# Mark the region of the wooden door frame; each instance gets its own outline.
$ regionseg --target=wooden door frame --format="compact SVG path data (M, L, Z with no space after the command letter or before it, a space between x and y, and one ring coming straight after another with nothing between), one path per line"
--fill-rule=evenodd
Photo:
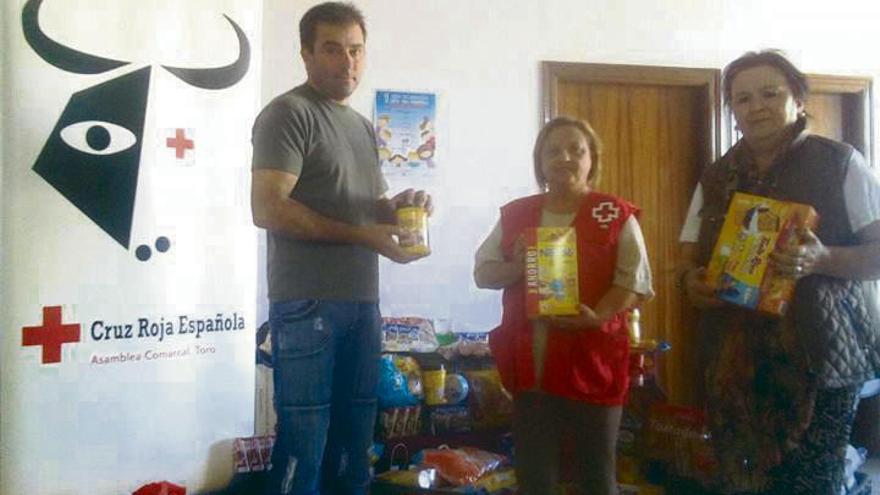
M862 108L861 116L863 128L857 137L857 142L851 144L863 153L869 164L873 164L874 149L873 99L872 95L873 79L868 76L850 76L819 74L806 74L811 94L819 93L846 96L855 96Z
M542 79L542 124L558 115L558 98L557 89L560 81L569 81L585 83L629 84L696 87L705 93L704 117L710 125L707 133L708 139L704 144L704 155L708 160L706 164L719 158L721 149L720 139L721 135L720 81L721 73L718 69L651 66L543 61L541 65Z

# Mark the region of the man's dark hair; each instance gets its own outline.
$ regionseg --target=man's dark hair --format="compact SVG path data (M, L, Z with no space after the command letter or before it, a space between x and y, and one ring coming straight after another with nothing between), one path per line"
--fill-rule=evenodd
M764 65L773 67L782 72L795 99L804 103L809 93L809 85L806 77L781 51L773 49L765 50L747 52L727 65L722 74L722 86L724 103L729 106L732 100L731 85L734 78L741 71L758 66Z
M336 26L346 26L352 24L358 24L366 41L366 35L365 18L360 10L351 3L333 2L326 2L317 5L308 10L301 19L299 24L301 47L313 53L318 23L328 24Z

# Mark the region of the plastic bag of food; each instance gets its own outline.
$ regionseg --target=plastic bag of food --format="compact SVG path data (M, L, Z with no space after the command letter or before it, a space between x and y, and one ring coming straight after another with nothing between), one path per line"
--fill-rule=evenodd
M429 467L419 467L415 466L407 470L391 470L376 475L377 479L394 485L418 488L430 488L436 486L436 469Z
M657 403L651 406L646 435L645 455L650 459L665 464L667 470L675 475L699 481L707 486L713 481L719 467L712 447L705 414L701 409L662 403Z
M386 354L381 356L379 372L378 395L379 408L411 406L419 403L418 399L411 391L407 377L395 364L393 355Z
M447 359L453 359L460 356L488 356L491 354L488 343L488 332L460 332L452 334L438 334L438 341L441 345L437 351Z
M437 350L438 344L433 325L429 319L416 317L382 317L382 349L386 352L433 352Z
M471 431L472 427L469 409L465 406L461 405L454 405L450 406L438 406L430 409L428 415L428 429L432 435L443 435L453 433L463 433Z
M497 469L505 459L503 456L471 447L465 447L454 449L442 447L435 449L424 449L414 456L415 463L436 468L438 475L444 480L456 486L470 485L476 482L482 476Z
M403 373L406 379L408 389L412 395L418 399L424 398L424 394L421 368L418 363L413 357L395 354L393 357L393 361L398 370Z
M509 425L513 412L513 402L509 392L503 388L500 376L496 368L484 370L466 371L464 374L469 384L468 402L473 416L474 426L478 428L493 428Z

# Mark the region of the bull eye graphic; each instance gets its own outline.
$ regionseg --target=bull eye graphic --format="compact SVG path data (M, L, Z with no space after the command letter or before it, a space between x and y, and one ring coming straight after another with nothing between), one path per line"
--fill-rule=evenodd
M86 121L69 125L60 131L60 137L65 143L76 150L95 155L110 155L128 149L136 143L137 138L131 131L123 127L109 122L99 121Z
M33 165L32 169L121 246L129 250L137 187L151 69L143 67L73 94ZM25 38L35 53L48 63L64 71L79 74L100 74L126 66L129 62L110 59L78 51L54 41L42 31L39 22L39 12L44 0L28 0L22 10L22 25ZM230 64L221 67L195 68L161 66L184 83L206 90L218 90L232 86L242 79L249 69L250 49L246 35L232 19L224 15L236 35L239 46L238 58ZM152 248L141 244L135 251L135 257L143 262L151 258ZM156 238L155 249L161 253L167 252L172 244L169 238L162 236Z
M146 67L73 94L33 166L33 170L123 247L129 247L135 201L150 72L150 68ZM132 143L124 148L116 145L113 134L128 134ZM92 143L88 142L90 132Z

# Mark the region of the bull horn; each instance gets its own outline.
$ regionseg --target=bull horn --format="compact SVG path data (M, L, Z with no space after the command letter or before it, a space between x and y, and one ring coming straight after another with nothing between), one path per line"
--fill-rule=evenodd
M128 64L129 62L114 60L84 53L65 46L49 38L40 28L38 16L43 0L29 0L22 9L22 26L26 40L33 50L44 60L50 64L64 71L82 74L96 74L106 72Z
M219 67L198 69L161 66L188 84L204 89L222 89L233 85L243 78L249 68L250 54L249 43L244 33L234 21L224 14L224 16L236 32L239 44L239 55L237 60L230 65Z

